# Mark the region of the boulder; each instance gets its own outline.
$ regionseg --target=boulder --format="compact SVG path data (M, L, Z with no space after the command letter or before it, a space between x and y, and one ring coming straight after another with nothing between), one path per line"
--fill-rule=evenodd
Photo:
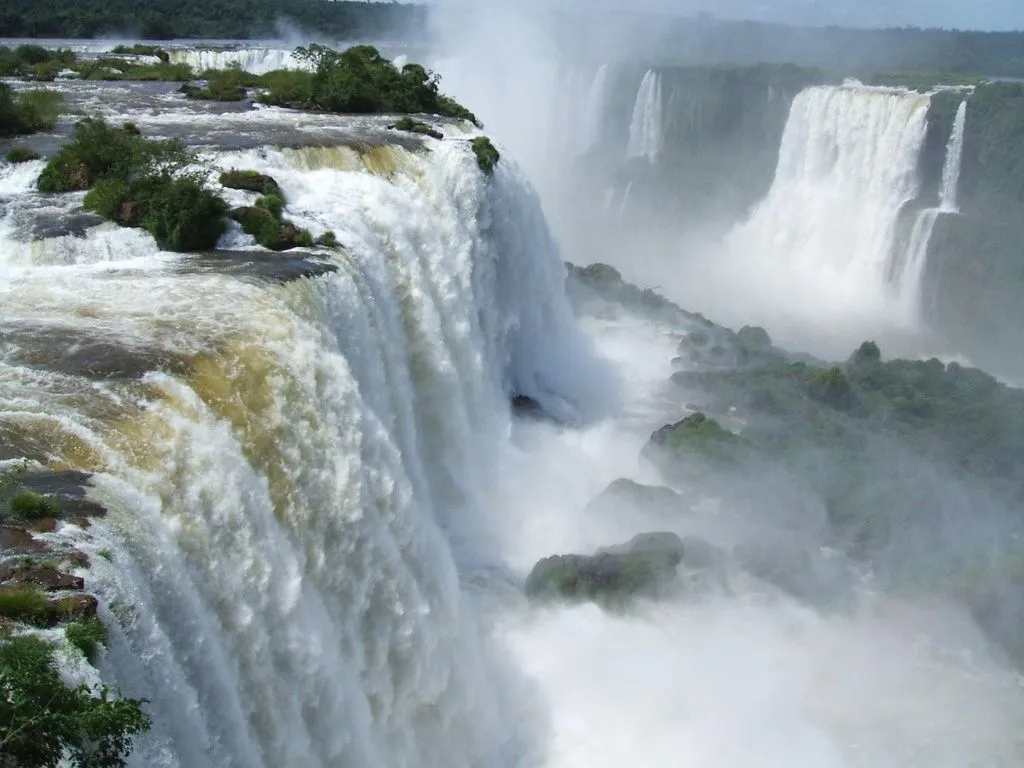
M62 597L52 601L49 606L51 611L59 621L78 621L95 615L98 607L98 601L94 596L86 594L77 594Z
M139 227L148 207L147 201L127 201L121 204L116 220L121 226L130 227Z
M84 588L84 579L61 572L50 566L39 566L16 571L4 581L4 586L29 585L35 585L49 592L70 590L79 591Z
M588 503L585 512L589 515L607 515L615 517L622 517L640 512L666 516L674 516L688 510L688 505L682 495L667 487L645 485L625 478L621 478L614 481Z
M735 547L733 553L738 564L752 575L775 586L797 599L819 608L836 607L850 597L854 582L854 574L843 557L836 555L828 558L819 550L793 543L773 541L746 542Z

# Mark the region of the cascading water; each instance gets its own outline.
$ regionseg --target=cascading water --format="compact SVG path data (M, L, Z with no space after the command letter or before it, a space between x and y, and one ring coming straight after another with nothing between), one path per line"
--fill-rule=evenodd
M598 69L589 88L582 113L582 124L580 128L582 136L580 143L580 155L598 146L602 138L602 125L607 95L609 66L603 63Z
M965 98L959 105L947 145L942 174L938 207L932 207L922 210L915 219L898 282L900 297L907 318L912 322L920 319L921 283L927 260L929 246L936 223L940 215L958 213L957 198L967 114L967 102Z
M662 111L663 113L661 78L659 74L653 70L648 70L642 79L635 102L630 126L627 158L645 158L652 163L662 149L663 138Z
M333 229L345 246L334 274L277 286L243 280L155 251L151 241L127 241L124 262L89 265L34 263L15 225L0 243L0 322L27 341L5 346L0 364L0 433L40 448L50 462L89 470L110 515L79 543L97 563L88 575L112 632L102 671L131 694L148 697L155 728L139 742L131 764L141 766L512 766L524 753L519 726L504 704L501 666L492 661L456 571L487 555L485 515L493 451L508 427L508 392L526 394L568 418L575 364L572 317L560 287L563 272L535 198L509 158L486 181L464 143L449 140L422 154L378 146L363 162L353 150L252 150L215 156L221 167L249 167L273 174L289 199L288 216L302 226ZM141 365L160 359L142 379L94 379L58 365L25 366L35 335L71 346L99 339Z
M260 74L279 69L301 69L307 67L306 63L294 58L292 49L278 48L241 48L237 49L173 49L168 52L172 63L189 65L195 72L224 69L237 65L244 71Z
M738 302L746 307L763 307L767 301L785 296L781 314L791 317L795 329L815 315L838 317L851 312L865 318L893 316L895 303L888 277L894 257L899 215L904 206L919 195L918 160L924 143L929 96L906 91L848 84L807 88L794 99L782 139L773 185L746 222L736 227L726 239L726 255L711 267L721 273L724 290L741 290L748 294ZM771 289L784 284L783 291Z

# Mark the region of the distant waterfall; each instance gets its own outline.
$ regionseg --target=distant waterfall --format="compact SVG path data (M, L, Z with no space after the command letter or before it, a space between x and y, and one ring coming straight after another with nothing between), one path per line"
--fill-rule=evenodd
M602 120L607 95L608 65L604 64L599 67L592 82L584 104L581 129L582 137L580 144L581 153L588 151L598 145L602 137Z
M663 142L662 125L662 95L661 78L655 71L649 70L642 80L634 107L629 133L629 142L627 150L627 158L636 158L645 157L652 163L661 150Z
M924 143L929 96L910 92L847 85L813 87L803 91L794 99L782 141L773 187L748 220L730 234L730 244L743 263L769 274L787 274L795 291L798 284L810 295L832 294L831 302L861 302L886 296L900 210L919 193L918 160Z
M899 276L902 303L908 316L914 319L918 317L920 305L920 289L930 243L936 222L941 214L958 213L957 198L966 123L967 101L963 100L958 108L950 137L947 144L939 197L939 206L924 209L917 215Z

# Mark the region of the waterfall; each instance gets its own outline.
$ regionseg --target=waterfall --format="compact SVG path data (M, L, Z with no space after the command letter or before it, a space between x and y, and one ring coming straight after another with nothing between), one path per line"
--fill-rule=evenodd
M850 85L809 87L794 99L782 140L773 184L764 200L757 205L749 219L730 234L727 242L742 267L770 279L787 281L787 295L795 302L798 295L809 302L827 301L836 309L842 303L885 305L891 290L887 278L894 255L898 218L903 206L917 197L919 186L917 167L926 132L926 116L930 97L910 92Z
M629 141L627 149L627 158L645 157L652 163L662 149L663 138L662 133L662 96L661 77L653 70L649 70L643 77L634 106L629 133Z
M506 712L500 675L460 586L460 570L487 551L486 514L494 447L508 430L508 393L526 393L565 417L580 361L573 343L573 320L562 290L563 269L535 195L512 160L504 156L490 181L480 173L464 141L450 140L423 153L378 146L366 168L335 167L325 150L250 150L220 154L220 167L247 167L274 175L286 195L288 218L315 231L332 228L346 248L331 259L335 273L279 285L235 276L128 240L92 264L32 260L16 227L0 227L0 322L26 332L0 350L0 435L41 452L52 462L94 472L95 494L111 511L78 542L95 563L87 576L111 631L103 677L148 700L154 729L139 740L131 765L200 768L352 765L385 768L511 766L520 757L518 719ZM142 378L86 375L62 363L60 352L93 340L149 371Z
M599 67L592 81L584 103L584 108L582 112L581 138L578 153L582 154L598 146L602 138L602 124L608 88L608 65L604 64Z
M196 72L224 69L238 65L242 70L256 74L260 74L279 69L294 69L305 68L306 64L295 59L291 49L264 48L216 49L173 49L168 51L171 63L188 65Z
M964 138L966 126L967 103L966 99L960 102L955 118L951 135L948 141L942 176L940 199L940 209L945 212L958 212L957 200L958 186L961 169Z
M966 123L967 102L965 98L959 105L946 149L941 181L938 207L930 207L919 212L915 220L898 280L904 312L909 319L916 321L920 317L921 283L927 261L929 247L936 223L941 214L958 213L957 198Z

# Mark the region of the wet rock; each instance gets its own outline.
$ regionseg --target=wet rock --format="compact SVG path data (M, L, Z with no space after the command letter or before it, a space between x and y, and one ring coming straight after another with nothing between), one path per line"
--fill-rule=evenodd
M68 522L72 524L81 528L86 529L90 528L92 524L88 518L84 517L72 517Z
M64 596L50 602L50 608L57 620L64 622L81 620L95 615L98 607L98 601L94 596L86 594Z
M29 532L21 528L4 525L0 527L0 550L9 553L17 552L34 553L47 551L48 547L42 542L35 540Z
M141 346L131 346L127 341L95 337L74 329L49 327L25 324L9 324L0 329L0 345L8 347L11 361L30 367L53 371L95 380L116 379L136 379L153 370L179 374L188 372L188 361L166 350Z
M84 579L79 577L61 572L52 567L44 566L39 566L16 571L11 577L3 581L7 585L35 585L46 591L65 591L69 590L78 591L84 589Z
M147 212L148 206L148 201L128 201L121 204L116 220L121 226L130 227L140 227L141 221Z
M546 415L540 404L535 400L525 395L514 395L511 399L511 407L514 414L521 417L540 418L544 418Z
M841 556L826 557L820 550L786 542L761 541L743 543L734 548L733 555L740 566L754 576L775 586L799 600L820 608L829 608L838 606L848 598L854 584L854 574Z
M279 185L273 177L250 170L230 170L221 174L219 180L222 186L233 189L258 193L263 195L280 194ZM196 87L196 91L201 90Z
M338 271L338 264L316 258L309 254L289 254L265 253L257 251L219 251L205 252L182 261L179 270L195 272L200 271L227 274L242 278L282 284L301 278L314 278Z
M27 522L26 525L27 529L37 533L51 533L56 530L58 522L56 518L52 517L47 517Z

